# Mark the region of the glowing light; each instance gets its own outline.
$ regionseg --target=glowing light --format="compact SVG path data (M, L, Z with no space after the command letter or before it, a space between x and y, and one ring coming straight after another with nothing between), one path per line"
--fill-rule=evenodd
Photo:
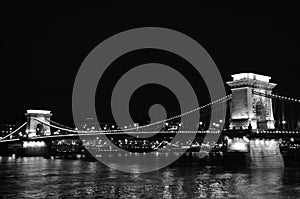
M228 142L228 151L232 151L247 152L248 150L248 145L249 141L245 139L235 139L233 140L229 139Z
M268 81L272 78L271 77L262 75L260 75L252 73L241 73L233 75L232 74L233 80L234 81L235 81L243 79L250 79L262 81L266 82L270 82Z
M27 114L51 114L51 111L45 110L27 110Z
M43 141L24 141L23 146L24 148L33 147L42 147L46 146L45 142Z

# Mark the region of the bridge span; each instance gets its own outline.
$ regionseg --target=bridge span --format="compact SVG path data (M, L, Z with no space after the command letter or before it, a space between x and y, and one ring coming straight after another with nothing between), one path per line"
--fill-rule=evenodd
M117 148L124 149L135 152L142 152L139 147L142 147L144 151L154 151L160 149L170 150L172 147L176 149L188 149L191 151L200 151L204 148L211 152L219 152L224 154L245 153L250 154L253 164L258 165L257 161L270 156L275 157L273 165L282 166L282 154L291 149L300 150L300 122L292 121L298 116L294 112L290 118L285 111L285 103L293 104L290 113L298 109L294 106L300 104L300 100L273 94L272 91L277 84L269 83L270 77L251 73L232 74L233 80L226 83L230 86L232 93L189 111L167 119L141 126L136 126L128 128L128 126L112 129L99 128L99 130L89 129L81 129L73 128L51 121L52 111L38 110L27 110L26 115L27 121L13 132L1 138L0 139L0 154L35 155L48 155L54 150L65 153L70 149L69 153L86 153L86 150L91 148L104 151L109 151L112 147ZM191 124L180 124L172 125L172 128L166 128L174 120L190 114L199 112L203 115L210 111L211 106L216 106L220 107L220 111L226 111L229 118L224 121L220 119L210 125L203 121L198 121L196 123L198 130L193 131L181 130L181 125L186 126ZM173 143L172 140L176 135L185 135L192 138L186 142L182 143L179 142ZM218 142L210 143L203 143L204 136L219 136ZM103 138L107 138L111 143L107 143Z

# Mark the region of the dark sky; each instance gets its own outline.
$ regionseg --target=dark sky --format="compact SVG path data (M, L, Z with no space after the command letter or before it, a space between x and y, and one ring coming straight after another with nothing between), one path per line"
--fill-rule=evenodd
M225 81L229 81L231 74L242 72L252 72L271 76L274 83L279 83L274 91L284 95L300 98L299 85L300 81L299 64L299 20L295 8L282 10L279 8L268 13L250 10L244 11L226 8L219 8L213 12L192 12L194 15L184 16L167 15L163 16L154 15L150 16L103 15L91 14L93 11L86 8L75 10L78 15L66 16L45 17L35 16L29 17L25 14L19 12L21 8L7 10L7 14L1 18L0 41L0 49L1 63L0 72L1 76L0 81L1 101L0 122L13 122L23 120L25 110L31 108L52 110L54 120L64 123L72 123L72 90L77 71L87 54L103 40L117 33L133 28L148 26L156 26L174 29L191 37L197 41L206 49L217 65ZM180 63L180 60L174 61L172 55L156 52L136 52L137 59L133 58L134 54L129 55L115 65L113 70L118 71L118 64L139 63L155 60L171 64ZM198 91L202 96L199 102L204 103L208 101L201 92L206 93L202 80L187 71L187 76L194 85L199 84ZM147 106L153 102L145 100Z

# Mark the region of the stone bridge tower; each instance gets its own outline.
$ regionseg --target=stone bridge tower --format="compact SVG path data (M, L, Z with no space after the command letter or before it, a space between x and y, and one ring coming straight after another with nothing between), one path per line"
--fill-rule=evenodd
M27 112L25 114L27 118L27 120L26 133L28 137L34 137L42 135L51 135L50 127L40 122L35 119L36 118L44 122L45 123L50 124L50 121L49 123L51 116L52 116L51 111L41 110L27 110Z
M247 129L250 127L253 129L275 129L274 123L275 123L273 115L272 103L272 99L264 96L264 94L271 94L272 90L276 85L276 84L268 82L270 81L271 77L250 73L242 73L233 75L232 76L234 80L226 83L231 87L232 95L232 99L230 109L230 129ZM261 92L261 95L256 94Z

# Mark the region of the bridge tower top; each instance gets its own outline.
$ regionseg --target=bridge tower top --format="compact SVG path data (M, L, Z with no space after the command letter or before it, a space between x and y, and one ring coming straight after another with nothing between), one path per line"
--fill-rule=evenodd
M230 110L230 128L240 128L245 129L250 127L253 129L275 129L274 123L275 123L273 115L272 104L272 99L254 94L257 92L265 94L271 94L272 90L276 85L276 84L270 82L271 77L252 73L241 73L232 75L233 80L226 83L231 87L232 95L232 100Z
M269 82L271 78L272 77L250 73L241 73L237 74L231 75L233 79L234 80L226 83L233 89L236 88L249 87L261 89L261 91L263 90L267 90L271 91L276 85L275 83L271 83Z
M27 122L26 131L28 137L35 137L39 135L51 135L50 127L41 123L35 119L38 119L43 122L46 123L50 124L50 119L52 115L51 111L45 110L27 110L27 111L25 114L27 118Z

